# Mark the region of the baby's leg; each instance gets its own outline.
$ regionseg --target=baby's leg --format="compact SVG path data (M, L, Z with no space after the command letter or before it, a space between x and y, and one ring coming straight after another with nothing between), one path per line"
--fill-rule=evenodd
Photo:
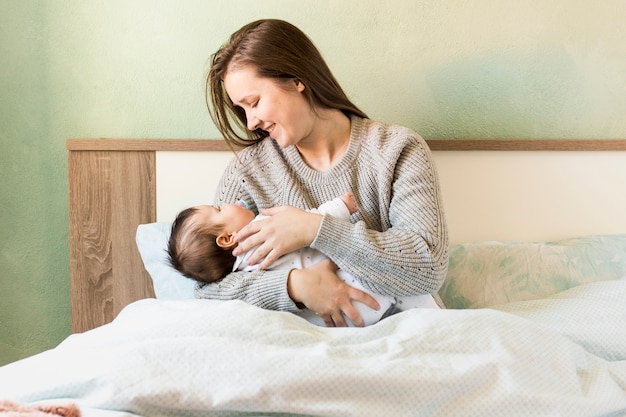
M431 294L424 294L422 295L410 296L398 297L396 306L399 310L404 311L409 309L418 308L431 308L438 309L440 308L435 301Z
M351 287L358 289L372 296L380 305L380 309L377 311L358 301L353 302L354 307L356 308L364 322L364 326L368 326L374 324L381 320L385 315L385 314L395 302L395 298L390 296L385 296L375 293L370 290L365 288L355 277L345 271L339 270L337 273L338 277ZM346 318L347 322L350 327L353 327L352 323Z
M313 311L307 308L293 313L303 318L309 322L317 326L323 327L327 327L326 326L322 318L314 313Z

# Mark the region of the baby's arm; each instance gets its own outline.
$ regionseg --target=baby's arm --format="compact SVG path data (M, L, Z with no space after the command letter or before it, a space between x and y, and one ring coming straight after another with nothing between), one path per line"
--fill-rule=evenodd
M316 209L309 210L310 212L325 215L329 215L342 220L349 221L350 215L358 210L355 198L352 192L348 192L343 195L323 204Z
M351 214L352 214L358 211L357 205L354 196L353 192L348 192L343 195L339 197L344 203Z

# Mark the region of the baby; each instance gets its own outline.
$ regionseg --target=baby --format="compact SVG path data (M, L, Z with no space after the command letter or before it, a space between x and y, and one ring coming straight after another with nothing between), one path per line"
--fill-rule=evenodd
M172 266L184 275L197 281L210 283L218 281L232 271L252 271L258 269L258 265L247 265L246 261L255 249L236 257L231 254L237 244L234 239L235 233L251 222L264 217L247 209L244 202L240 201L236 204L224 204L221 209L208 205L191 207L180 212L173 223L168 248L169 259ZM419 307L438 308L431 295L395 298L374 293L363 286L358 279L345 271L338 270L337 275L347 284L371 295L380 304L380 309L376 311L362 303L355 301L354 305L360 314L366 326L377 322L387 316L408 308ZM282 256L266 270L289 269L308 267L328 258L320 252L308 246ZM310 211L317 213L332 216L348 221L351 214L357 211L354 195L350 192L321 205L318 209ZM295 313L316 325L324 326L323 320L308 309Z

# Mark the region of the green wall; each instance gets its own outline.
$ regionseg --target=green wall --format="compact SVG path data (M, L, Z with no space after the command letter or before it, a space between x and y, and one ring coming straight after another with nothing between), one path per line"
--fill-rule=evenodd
M55 346L70 333L66 139L71 137L180 138L218 137L204 107L203 80L207 59L233 30L252 20L267 17L284 18L301 27L317 43L349 95L373 118L410 126L427 138L626 138L626 3L622 0L583 1L453 0L305 0L240 0L236 1L178 0L3 0L0 4L0 205L0 365Z

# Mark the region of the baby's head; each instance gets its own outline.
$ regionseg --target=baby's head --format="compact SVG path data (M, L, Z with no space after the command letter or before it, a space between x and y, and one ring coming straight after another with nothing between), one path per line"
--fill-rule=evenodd
M168 247L168 252L170 264L184 275L195 280L209 283L218 281L232 271L235 259L231 253L236 244L234 240L234 234L254 218L254 213L238 205L224 204L221 209L210 206L196 206L181 211L177 216L172 226Z

